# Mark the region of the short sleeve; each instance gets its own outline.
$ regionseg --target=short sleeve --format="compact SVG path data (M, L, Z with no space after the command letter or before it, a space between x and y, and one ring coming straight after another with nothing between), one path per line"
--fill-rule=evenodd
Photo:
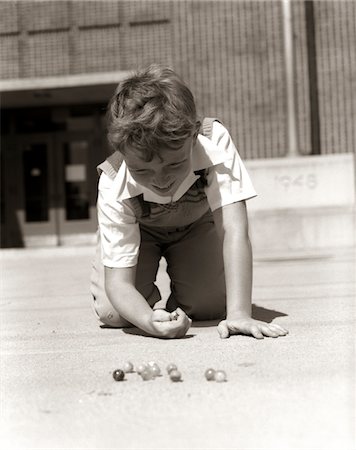
M102 173L99 180L98 195L97 205L99 229L101 241L101 247L102 261L105 266L115 268L128 267L132 267L137 264L140 242L140 230L134 212L126 200L120 201L115 197L112 188L113 181L106 175Z
M206 194L212 212L220 207L240 201L252 198L257 195L246 169L234 144L226 128L220 123L215 121L213 125L212 141L225 156L224 162L208 168Z

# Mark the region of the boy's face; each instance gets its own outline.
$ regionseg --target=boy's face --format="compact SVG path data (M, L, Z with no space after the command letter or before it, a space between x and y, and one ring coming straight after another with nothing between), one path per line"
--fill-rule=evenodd
M125 155L125 162L133 178L141 185L162 196L169 196L173 195L187 175L191 170L191 151L195 137L189 137L184 143L180 149L168 149L157 155L149 162L144 161L133 153Z

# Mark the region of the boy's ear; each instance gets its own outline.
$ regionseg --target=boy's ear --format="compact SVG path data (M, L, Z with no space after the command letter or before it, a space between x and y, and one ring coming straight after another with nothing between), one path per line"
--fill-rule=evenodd
M196 126L193 136L193 142L195 142L199 133L200 127L201 127L201 123L200 121L196 121Z

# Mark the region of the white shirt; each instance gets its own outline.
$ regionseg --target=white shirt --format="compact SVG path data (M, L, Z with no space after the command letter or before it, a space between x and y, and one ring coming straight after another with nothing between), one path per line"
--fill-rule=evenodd
M132 177L124 161L121 166L114 180L110 179L104 172L100 175L97 206L98 210L98 218L101 241L102 261L105 266L118 268L123 267L131 267L137 264L140 242L140 229L134 212L127 199L143 194L144 200L162 204L174 202L180 199L199 177L194 171L208 169L205 191L210 208L213 211L223 206L251 198L257 195L236 148L226 128L216 120L213 124L211 139L199 134L192 152L191 171L181 184L173 196L161 196L136 182Z

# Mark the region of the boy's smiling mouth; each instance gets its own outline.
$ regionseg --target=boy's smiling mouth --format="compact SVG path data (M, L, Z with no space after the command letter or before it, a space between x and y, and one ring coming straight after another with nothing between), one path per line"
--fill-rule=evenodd
M152 185L153 188L158 191L162 193L164 193L169 192L172 187L174 183L174 181L167 186L162 188L163 187L159 187L155 185Z

